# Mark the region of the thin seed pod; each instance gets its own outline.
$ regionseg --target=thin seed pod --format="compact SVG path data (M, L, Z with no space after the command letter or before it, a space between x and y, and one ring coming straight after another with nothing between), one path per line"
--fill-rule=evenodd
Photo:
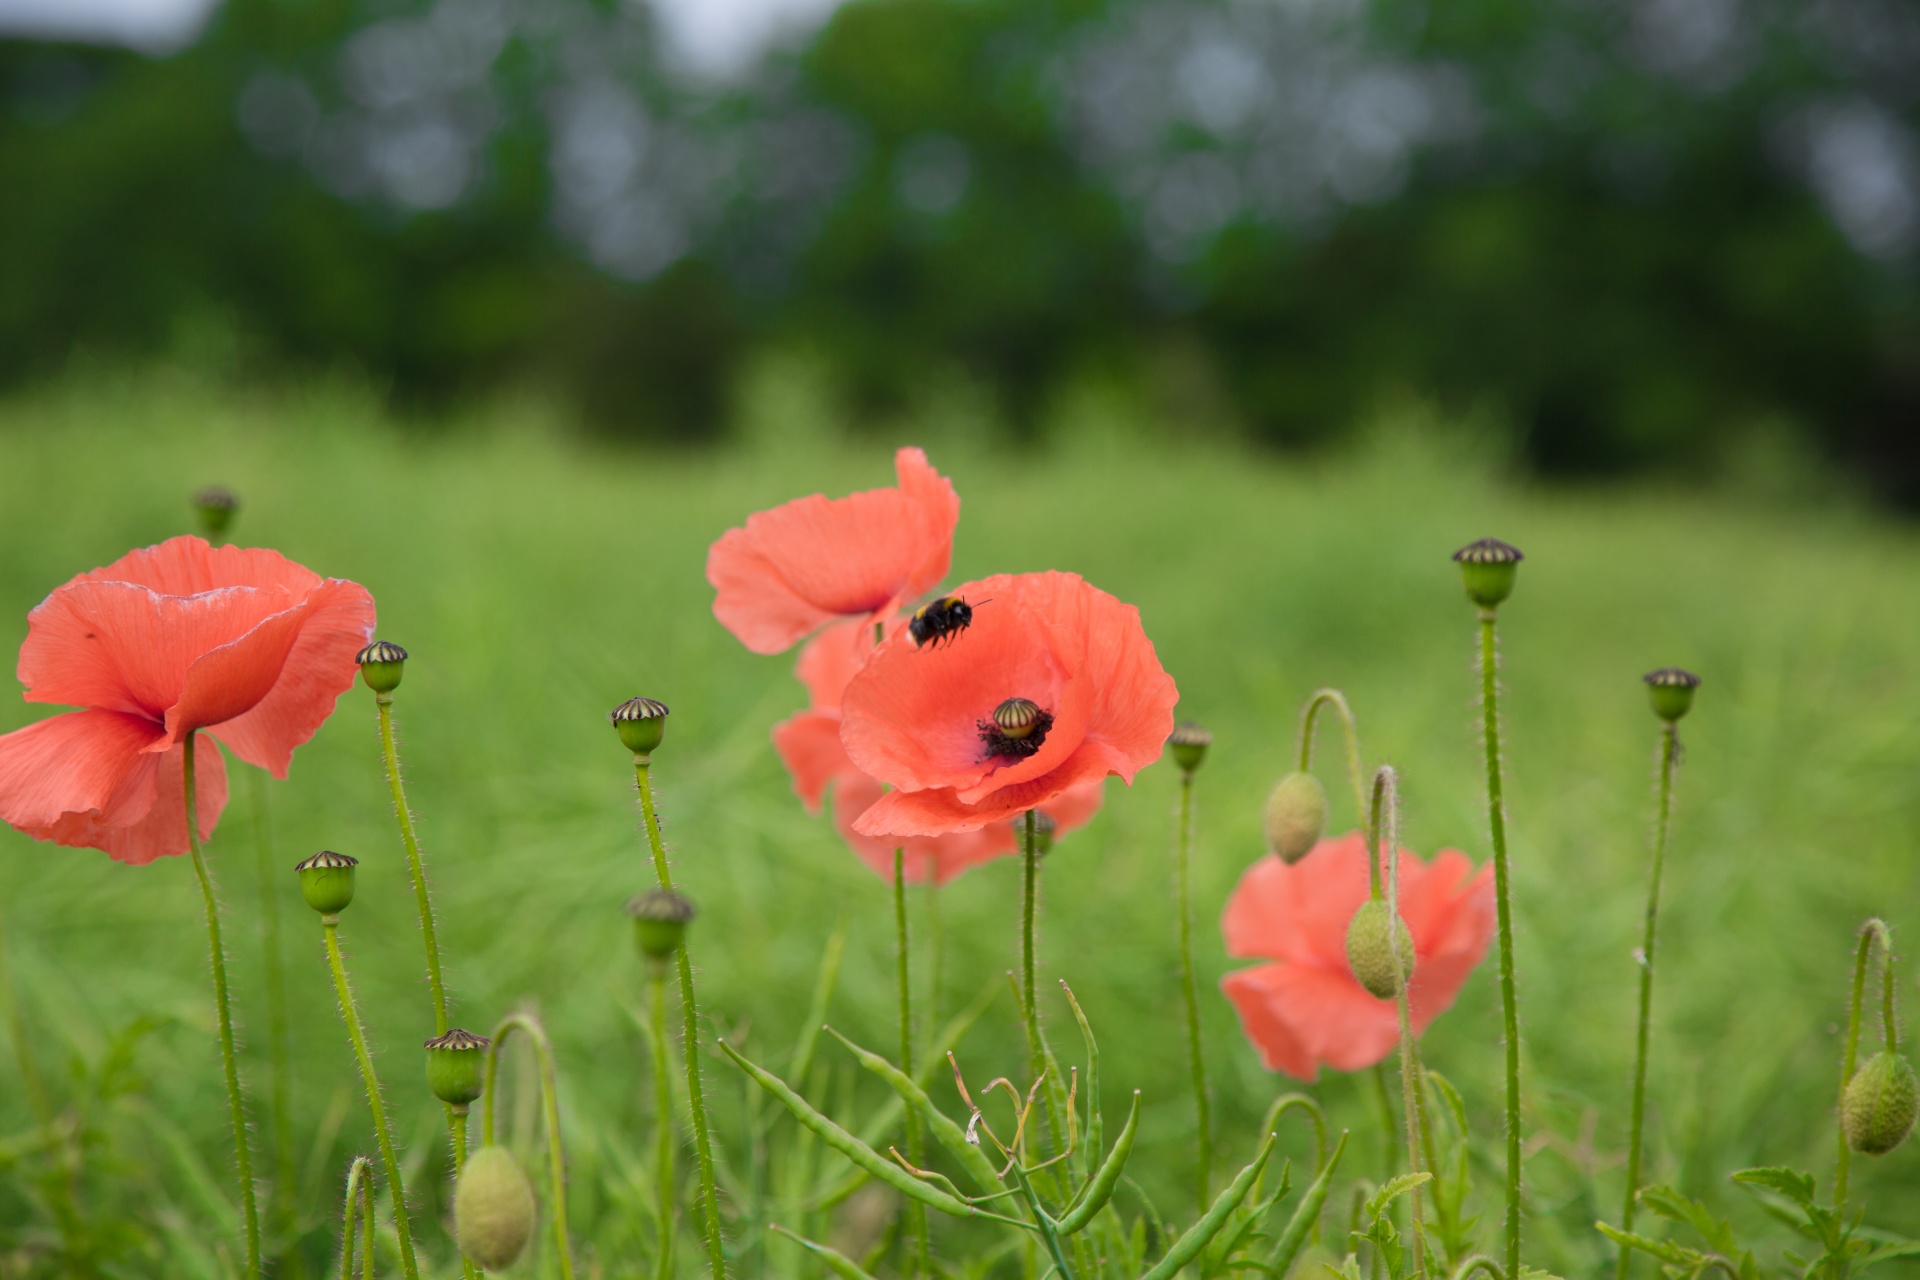
M978 1145L967 1141L964 1130L935 1106L924 1090L906 1074L882 1057L859 1046L831 1027L825 1027L826 1031L853 1053L864 1068L881 1078L917 1113L926 1120L936 1141L958 1161L984 1192L991 1194L1003 1191L1005 1187L990 1161Z
M1204 1216L1177 1239L1159 1262L1143 1276L1140 1280L1170 1280L1179 1270L1196 1257L1225 1225L1232 1213L1245 1199L1263 1170L1275 1144L1275 1135L1269 1134L1264 1140L1254 1161L1241 1171L1215 1201Z
M814 1242L778 1224L769 1224L769 1230L795 1242L821 1259L825 1266L843 1280L875 1280L872 1276L855 1262L831 1247Z
M1135 1089L1128 1117L1109 1154L1086 1187L1080 1201L1057 1221L1058 1230L1063 1234L1074 1234L1089 1225L1109 1200L1123 1173L1134 1143L1141 1103L1141 1092Z
M1098 1045L1089 1022L1068 984L1062 979L1060 985L1081 1032L1088 1057L1087 1111L1085 1168L1089 1171L1103 1143L1103 1125L1100 1107L1100 1057Z
M1269 1260L1267 1273L1277 1280L1284 1279L1319 1219L1333 1179L1347 1145L1349 1134L1344 1130L1283 1231Z

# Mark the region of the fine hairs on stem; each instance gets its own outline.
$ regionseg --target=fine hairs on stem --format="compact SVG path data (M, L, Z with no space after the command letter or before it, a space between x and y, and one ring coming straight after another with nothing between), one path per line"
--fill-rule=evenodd
M533 1046L537 1058L549 1159L551 1214L556 1251L562 1280L573 1280L574 1274L569 1241L565 1159L557 1095L557 1079L550 1044L541 1024L528 1013L509 1014L493 1031L485 1062L482 1145L492 1145L496 1142L495 1107L498 1060L502 1048L516 1031L526 1037Z
M904 850L896 847L892 859L892 901L896 938L900 1060L900 1069L911 1078L913 1071L913 1031L908 917L907 913ZM913 1202L907 1206L913 1238L913 1267L920 1275L933 1276L927 1213L924 1204ZM924 1163L924 1155L920 1117L913 1108L907 1108L904 1119L909 1161L917 1168Z
M404 1274L408 1280L420 1280L405 1199L405 1189L379 1082L344 964L338 937L338 914L327 914L322 919L327 955L339 1003L360 1068L391 1197Z
M1317 715L1322 707L1331 706L1336 712L1344 727L1347 771L1355 806L1356 820L1364 826L1369 823L1369 811L1356 720L1344 695L1338 689L1324 688L1315 692L1308 701L1302 715L1299 757L1299 770L1303 773L1310 772ZM1363 830L1363 834L1371 842L1373 831Z
M1391 766L1382 766L1375 772L1369 825L1378 835L1378 850L1370 851L1371 877L1376 893L1380 887L1381 863L1385 864L1385 895L1389 925L1386 934L1391 961L1396 974L1409 974L1413 958L1402 953L1399 902L1398 810L1397 773ZM1396 985L1395 1000L1400 1042L1402 1101L1407 1141L1408 1172L1416 1175L1421 1172L1422 1097L1417 1048L1410 1017L1409 994L1410 978L1402 976ZM1415 1185L1409 1192L1412 1255L1416 1274L1425 1274L1426 1265L1423 1231L1422 1187Z
M677 1225L676 1166L675 1156L676 1140L671 1087L671 1064L667 1027L664 965L654 964L649 966L649 1037L652 1061L656 1133L656 1155L655 1168L659 1238L655 1272L656 1280L671 1280L673 1273L674 1240Z
M372 1187L372 1164L364 1155L354 1157L350 1166L345 1188L340 1280L354 1280L355 1270L353 1266L357 1234L364 1240L364 1258L358 1274L364 1280L373 1280L376 1225ZM364 1221L364 1228L357 1232L357 1224Z
M290 1024L287 1012L278 893L279 874L272 861L264 774L257 769L245 771L255 847L260 904L262 963L268 1013L271 1127L274 1171L272 1207L280 1231L287 1231L295 1223L297 1180L290 1102L291 1084Z
M1882 1005L1883 1031L1889 1053L1898 1051L1898 1035L1894 1004L1895 981L1891 932L1885 922L1876 917L1866 921L1860 929L1849 1002L1849 1016L1839 1088L1843 1097L1856 1071L1867 975L1874 944L1879 943L1883 959ZM1851 1152L1844 1129L1837 1125L1837 1152L1834 1201L1835 1209L1844 1212L1848 1196Z
M1634 1078L1632 1087L1629 1142L1621 1231L1631 1232L1633 1228L1642 1168L1646 1081L1650 1040L1650 1022L1660 890L1670 823L1672 784L1678 753L1677 724L1669 719L1661 725L1658 784L1652 858L1642 944L1639 955L1640 966ZM1625 1280L1631 1268L1632 1251L1623 1245L1619 1249L1616 1262L1616 1280Z
M676 956L683 1017L683 1052L700 1181L704 1231L712 1280L725 1280L725 1259L716 1193L716 1181L708 1118L705 1107L699 1063L699 1023L692 972L686 944L678 946ZM637 787L656 876L661 890L674 890L653 799L650 781L650 760L637 752L634 758Z
M224 1079L228 1097L243 1215L248 1278L261 1276L261 1251L260 1230L245 1109L238 1069L229 988L215 887L202 852L198 828L195 771L197 733L189 729L183 744L183 785L188 847L203 898L213 973Z
M1041 1081L1047 1074L1048 1051L1041 1028L1036 994L1035 965L1038 876L1040 857L1037 810L1027 810L1023 822L1024 871L1022 904L1020 997L1033 1081ZM1062 1122L1057 1112L1052 1092L1043 1090L1044 1111L1054 1151L1064 1151Z
M1201 1033L1198 993L1192 958L1190 887L1193 769L1182 769L1176 851L1177 929L1189 1058L1196 1109L1197 1158L1196 1163L1196 1198L1199 1212L1205 1214L1210 1202L1210 1169L1212 1158L1210 1102Z
M1504 1275L1518 1277L1520 1265L1520 1190L1522 1153L1519 1084L1519 1028L1513 954L1509 867L1502 776L1498 704L1496 608L1485 604L1479 610L1482 723L1486 766L1489 827L1495 867L1496 915L1505 1058L1506 1196Z

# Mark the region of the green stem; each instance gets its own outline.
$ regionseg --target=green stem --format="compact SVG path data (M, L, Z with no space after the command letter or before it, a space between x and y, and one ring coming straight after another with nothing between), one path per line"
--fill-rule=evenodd
M261 1276L261 1247L259 1222L243 1096L238 1071L229 989L215 890L202 850L198 831L195 771L196 731L190 730L185 738L183 765L185 814L189 851L202 893L210 947L224 1078L229 1102L245 1231L248 1277Z
M369 1207L366 1217L366 1235L370 1247L374 1231L371 1209L371 1195L368 1181L371 1176L371 1165L365 1156L356 1156L350 1166L346 1182L340 1275L340 1280L354 1280L354 1258L360 1202L363 1197L367 1200ZM362 1276L370 1280L373 1274L370 1261L362 1270Z
M495 1105L499 1053L515 1031L524 1034L534 1047L539 1069L549 1160L551 1216L560 1271L564 1280L574 1280L569 1238L565 1161L557 1094L557 1079L551 1047L543 1028L529 1014L508 1014L493 1032L487 1052L484 1080L483 1143L490 1145L495 1141Z
M342 1014L351 1039L362 1076L393 1204L393 1213L401 1251L403 1270L409 1280L418 1280L419 1272L413 1245L405 1198L405 1190L377 1075L368 1047L342 957L338 939L338 915L322 916L327 954Z
M910 955L903 849L896 848L893 854L892 875L892 900L896 939L900 1058L900 1069L911 1078L913 1071L913 1027L911 1003ZM919 1275L933 1276L927 1215L924 1205L914 1202L907 1206L913 1240L914 1265ZM905 1134L908 1161L916 1168L922 1167L924 1156L920 1116L910 1106L905 1113Z
M1890 931L1883 921L1872 917L1861 928L1851 989L1848 1029L1844 1046L1840 1088L1842 1098L1856 1070L1867 972L1874 940L1879 939L1886 959L1885 1004L1889 1043L1895 1043L1892 1014L1892 948ZM1837 1126L1837 1157L1834 1203L1836 1210L1844 1211L1847 1202L1850 1168L1850 1149L1843 1129Z
M656 1177L660 1236L655 1269L656 1280L671 1280L673 1273L673 1250L676 1222L675 1130L671 1091L671 1067L667 1028L664 966L654 965L649 975L651 1044L656 1122Z
M1322 706L1333 706L1344 725L1347 769L1355 805L1356 821L1364 827L1367 823L1367 797L1355 718L1343 694L1336 689L1324 688L1312 695L1303 714L1299 760L1300 772L1310 771L1317 713ZM1369 846L1373 834L1366 830Z
M1035 949L1039 860L1036 811L1028 810L1024 818L1024 864L1021 935L1021 998L1025 1032L1029 1053L1031 1078L1037 1082L1047 1070L1048 1053L1041 1029L1037 1002L1035 972ZM1062 1150L1059 1122L1053 1111L1050 1094L1043 1105L1055 1153Z
M1519 1083L1519 1026L1515 985L1510 898L1510 883L1500 754L1496 654L1496 613L1489 607L1480 611L1480 645L1483 723L1486 762L1489 823L1495 868L1496 910L1500 968L1499 972L1505 1049L1506 1198L1504 1274L1517 1278L1520 1266L1521 1125Z
M1670 721L1662 725L1657 808L1652 862L1641 952L1635 1063L1631 1105L1629 1147L1621 1231L1632 1231L1642 1166L1646 1076L1649 1054L1651 1009L1660 890L1669 829L1672 782L1677 753L1677 726ZM1625 1280L1631 1268L1632 1251L1622 1245L1616 1259L1616 1280Z
M1197 1157L1196 1186L1198 1210L1203 1215L1210 1205L1210 1170L1212 1155L1209 1094L1202 1044L1198 995L1192 956L1190 890L1190 862L1193 773L1182 772L1176 864L1179 951L1191 1074L1196 1106Z
M297 1174L291 1116L290 1026L287 1009L277 886L279 874L273 866L263 774L255 769L246 770L259 885L264 981L267 995L271 1114L275 1175L271 1203L283 1232L292 1228L296 1216Z
M1412 958L1401 955L1399 889L1397 773L1388 765L1375 772L1371 827L1378 834L1381 846L1377 856L1369 856L1378 877L1378 863L1385 862L1387 869L1386 899L1390 925L1387 933L1390 958L1396 976L1410 971ZM1409 979L1396 982L1395 1002L1400 1043L1402 1101L1406 1131L1409 1174L1421 1173L1421 1092L1416 1045L1410 1018ZM1409 1193L1409 1212L1414 1270L1417 1275L1426 1273L1422 1198L1422 1187L1414 1186Z
M717 1199L713 1156L699 1068L699 1027L694 985L687 946L683 943L676 952L683 1018L684 1055L690 1109L700 1179L704 1226L710 1270L713 1280L725 1280L725 1259ZM672 890L673 886L651 791L649 758L635 755L635 770L644 821L657 878L661 889Z
M392 725L392 693L376 693L376 703L384 761L392 799L405 849L420 919L435 1017L435 1035L444 1035L449 1029L447 1003L432 909L419 846L403 784Z
M927 881L926 916L928 927L928 1004L924 1020L930 1028L937 1029L940 1025L940 1010L942 1002L942 982L944 939L944 927L941 909L941 891L936 874L930 874Z

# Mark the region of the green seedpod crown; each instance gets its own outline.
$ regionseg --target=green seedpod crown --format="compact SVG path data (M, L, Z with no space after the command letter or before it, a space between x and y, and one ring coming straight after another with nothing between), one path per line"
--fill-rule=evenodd
M1193 774L1204 761L1212 741L1212 734L1200 725L1190 722L1181 722L1174 730L1168 741L1168 748L1176 764L1184 773Z
M1697 675L1677 667L1667 667L1648 673L1642 679L1648 687L1653 710L1660 719L1670 724L1676 722L1688 713L1701 680Z
M666 704L650 698L636 697L623 702L608 714L624 746L638 757L647 757L658 747L663 738L665 723L670 713Z
M296 864L303 898L312 909L324 916L336 916L350 904L354 897L357 860L347 855L324 850Z
M441 1101L460 1106L469 1104L481 1096L485 1053L490 1042L489 1038L454 1027L444 1034L428 1040L423 1044L427 1054L426 1073L431 1092Z
M391 642L381 640L372 642L359 651L356 657L364 681L370 690L378 694L391 693L401 683L408 654L404 648Z
M1464 587L1471 600L1483 608L1490 609L1496 607L1510 595L1514 587L1518 563L1525 557L1518 549L1497 539L1483 538L1457 550L1452 557L1460 566Z

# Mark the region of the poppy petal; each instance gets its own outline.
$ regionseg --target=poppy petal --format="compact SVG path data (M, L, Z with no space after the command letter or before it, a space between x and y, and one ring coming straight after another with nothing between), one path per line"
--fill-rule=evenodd
M110 564L77 577L71 581L132 582L164 595L192 595L232 586L285 589L301 597L320 585L321 576L267 548L244 548L230 544L214 547L198 536L181 535L150 547L133 550Z
M840 740L840 715L832 711L805 711L774 725L771 740L792 778L794 790L810 813L819 813L827 786L837 777L857 772Z
M1383 1061L1398 1041L1397 1015L1392 1002L1372 998L1349 974L1336 974L1300 965L1273 963L1228 975L1222 985L1241 1016L1243 1027L1269 1067L1308 1081L1314 1078L1313 1064L1323 1064L1342 1071L1356 1071ZM1309 1063L1306 1071L1298 1070L1303 1052Z
M952 831L971 831L1039 807L1066 790L1101 780L1115 772L1122 759L1108 744L1088 740L1051 774L998 790L979 802L968 803L952 788L890 792L867 811L855 825L864 834L882 837L929 836Z
M903 852L903 871L908 883L922 883L930 879L942 886L970 867L1016 852L1016 836L1009 824L993 824L976 830L929 837L879 838L863 835L855 828L855 821L885 793L884 785L864 774L851 771L834 784L834 815L836 828L854 853L874 872L884 878L891 879L893 851L897 848Z
M816 710L838 710L847 685L873 654L876 647L871 624L863 619L849 619L827 627L803 646L795 666L795 675L807 689L811 707ZM905 624L896 619L888 629L888 635Z

